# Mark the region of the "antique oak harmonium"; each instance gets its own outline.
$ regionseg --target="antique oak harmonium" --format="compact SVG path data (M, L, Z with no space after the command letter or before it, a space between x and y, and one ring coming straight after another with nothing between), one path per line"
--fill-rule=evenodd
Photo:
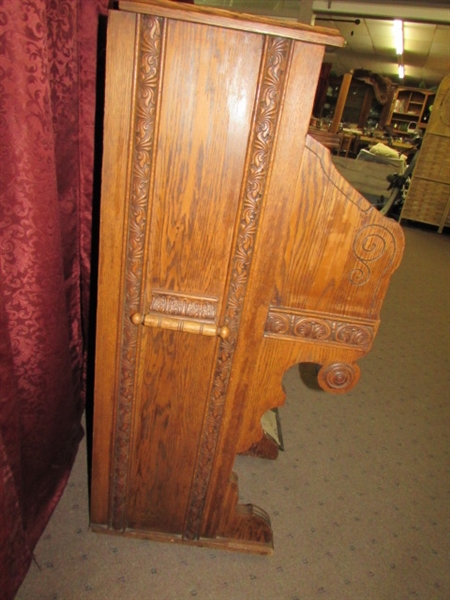
M261 509L238 501L237 477L232 470L237 453L262 452L271 444L262 433L261 418L268 410L283 404L282 376L292 365L304 362L319 364L318 380L323 389L337 394L351 389L360 377L357 361L370 350L378 328L380 310L390 278L402 258L403 236L398 224L382 216L334 170L328 150L307 135L325 45L342 46L343 40L335 31L166 1L119 1L119 9L109 12L101 217L91 518L92 530L265 554L273 550L270 517Z

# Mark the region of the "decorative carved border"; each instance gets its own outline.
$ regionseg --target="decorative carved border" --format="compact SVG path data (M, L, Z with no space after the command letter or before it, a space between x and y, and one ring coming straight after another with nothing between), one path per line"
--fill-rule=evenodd
M112 527L119 530L125 528L127 476L130 447L132 406L134 393L137 343L139 329L132 324L129 316L139 310L141 292L145 238L151 170L152 149L154 141L155 119L161 56L162 19L156 17L143 15L138 21L140 25L138 33L139 51L136 76L137 86L135 93L134 150L132 160L132 170L129 215L129 222L126 255L124 295L124 304L122 316L121 365L118 393L111 490L110 518Z
M221 340L216 366L213 385L205 422L200 442L200 446L187 515L184 537L191 540L199 538L202 516L216 447L221 425L232 362L236 346L238 331L252 260L262 201L267 184L273 143L275 137L284 86L285 75L290 58L291 42L284 38L266 37L262 64L256 101L255 120L253 126L253 136L249 147L250 159L245 179L246 183L241 204L239 228L232 264L231 278L228 293L224 324L229 327L231 333L227 340Z
M306 311L298 311L287 308L270 307L265 326L265 334L274 337L289 338L311 342L330 343L364 350L368 350L372 344L375 336L375 324L366 321L346 320L341 316L337 317Z
M197 296L177 293L169 291L158 291L152 290L152 298L150 306L150 311L158 312L167 315L178 317L207 320L212 322L216 322L218 306L218 299Z

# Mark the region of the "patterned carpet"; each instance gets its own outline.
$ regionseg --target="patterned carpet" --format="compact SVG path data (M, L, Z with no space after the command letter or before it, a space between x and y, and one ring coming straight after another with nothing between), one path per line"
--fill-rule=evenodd
M36 549L34 562L16 600L262 600L408 600L450 600L449 551L449 500L450 280L450 235L438 235L433 228L406 226L406 248L405 260L393 279L383 311L381 327L372 352L360 362L362 379L353 391L343 396L330 396L316 388L311 366L294 367L285 375L284 384L288 399L280 414L285 450L275 462L243 456L235 460L243 502L253 501L271 515L276 550L270 558L94 534L89 531L86 448L82 445L66 491Z

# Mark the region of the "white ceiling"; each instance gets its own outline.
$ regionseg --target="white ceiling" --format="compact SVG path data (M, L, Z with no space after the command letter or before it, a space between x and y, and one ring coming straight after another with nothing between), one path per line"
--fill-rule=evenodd
M331 49L325 53L325 61L333 64L332 70L339 75L355 69L365 69L388 77L395 83L413 86L421 85L428 88L438 86L445 75L450 74L450 0L433 0L429 2L415 2L411 0L397 0L395 4L386 0L358 0L194 0L197 5L210 5L238 11L312 23L321 26L339 30L347 43L343 49ZM394 46L392 18L402 18L404 22L404 52L405 78L401 83L398 77L397 59ZM359 24L349 22L357 19L361 20Z

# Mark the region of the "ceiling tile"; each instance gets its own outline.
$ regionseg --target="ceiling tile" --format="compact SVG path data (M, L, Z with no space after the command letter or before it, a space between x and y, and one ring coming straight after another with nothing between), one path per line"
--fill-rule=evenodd
M429 54L431 46L431 41L416 41L414 42L405 42L405 49L404 54L410 56L415 56L420 55L425 58Z
M332 69L339 74L360 68L392 78L398 84L397 69L397 59L394 46L392 18L384 15L400 14L395 7L404 15L408 15L404 23L405 53L406 75L404 84L414 86L424 81L429 85L438 85L445 75L450 72L450 0L430 0L430 2L411 0L400 0L396 3L383 0L362 0L354 2L355 14L348 10L333 14L328 12L336 9L343 3L338 0L329 0L325 3L313 0L313 6L323 5L320 14L316 15L316 25L339 30L347 43L345 49L326 51L325 60L332 63ZM281 18L297 18L302 0L195 0L196 4L210 5L212 4L243 12L255 12ZM437 24L428 23L430 16L439 14ZM361 21L358 26L353 22L356 17ZM346 0L346 5L351 5L352 0ZM413 14L416 22L410 22ZM445 23L445 16L448 12L448 19ZM437 12L436 6L442 9ZM327 12L326 19L323 12ZM376 14L376 18L369 17Z
M448 26L438 25L435 32L434 41L439 42L445 43L447 47L449 52L450 52L450 27Z

